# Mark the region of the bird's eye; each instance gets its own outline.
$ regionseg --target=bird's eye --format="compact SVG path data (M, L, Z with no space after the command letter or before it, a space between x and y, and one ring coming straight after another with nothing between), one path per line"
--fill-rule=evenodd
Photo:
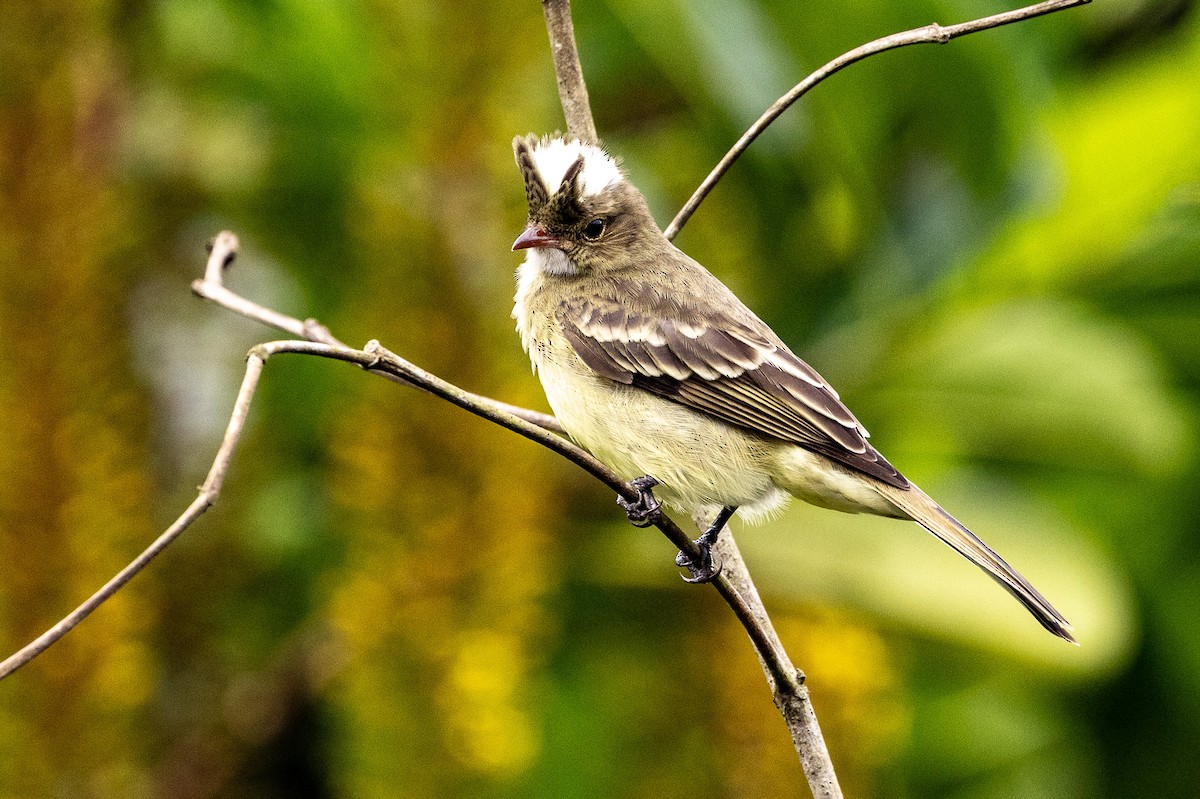
M602 218L597 218L590 221L583 229L583 235L590 240L597 240L603 233L607 224Z

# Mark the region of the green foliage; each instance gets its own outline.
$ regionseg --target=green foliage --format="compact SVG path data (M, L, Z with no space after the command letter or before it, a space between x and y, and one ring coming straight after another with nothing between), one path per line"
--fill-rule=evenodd
M1009 558L1077 625L1078 651L1046 635L996 586L913 526L797 507L765 526L737 532L787 646L805 669L847 795L901 797L1192 796L1200 731L1200 518L1195 499L1200 480L1200 24L1188 4L1101 3L936 46L904 48L850 67L808 95L739 161L677 240L729 284L839 389L889 458ZM148 3L31 3L6 11L0 54L0 550L0 639L14 651L104 581L188 503L227 420L247 346L271 335L187 296L207 237L228 226L245 242L232 287L293 315L318 317L351 343L374 338L461 385L521 405L545 407L508 318L524 198L508 145L513 135L562 128L541 11L531 0L483 3L160 0ZM803 778L744 636L710 595L678 584L663 540L623 524L607 493L550 455L426 397L327 362L272 361L220 505L108 607L0 689L0 796L185 797L759 797L797 794ZM574 16L598 127L665 224L746 125L808 70L877 35L1001 10L969 2L578 1Z

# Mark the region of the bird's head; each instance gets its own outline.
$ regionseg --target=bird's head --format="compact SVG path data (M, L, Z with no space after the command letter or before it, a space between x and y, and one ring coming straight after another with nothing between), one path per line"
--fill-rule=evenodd
M598 146L564 138L539 138L532 136L514 139L514 154L523 176L529 209L527 226L513 244L513 250L529 249L528 261L548 275L572 275L618 270L646 257L665 243L640 192L628 182L616 161Z

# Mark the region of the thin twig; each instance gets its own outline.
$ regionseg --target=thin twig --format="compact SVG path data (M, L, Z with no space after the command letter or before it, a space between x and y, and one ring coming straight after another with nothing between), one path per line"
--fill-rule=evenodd
M232 263L238 252L239 244L236 234L223 230L214 239L209 249L210 254L203 279L197 279L191 286L193 293L240 315L305 340L341 347L348 347L331 334L328 328L314 319L300 320L253 302L228 289L223 283L223 273ZM554 416L502 402L480 395L468 394L481 404L490 404L522 419L556 433L564 433L562 426ZM390 374L389 379L411 385L400 376Z
M590 142L598 142L598 136L591 110L575 39L569 0L543 0L543 9L550 41L560 99L570 136Z
M36 639L0 663L0 680L5 678L39 655L69 632L132 579L186 530L217 501L232 457L243 431L251 402L262 372L263 360L252 356L248 360L245 374L221 445L197 497L179 517L148 547L123 569L77 608Z
M720 538L714 548L714 555L722 565L722 577L726 578L734 594L749 599L744 604L755 616L756 625L766 630L766 638L779 647L774 656L787 666L787 672L798 678L792 683L780 685L773 676L777 669L763 662L775 703L789 730L812 793L818 799L831 799L842 796L827 747L821 733L819 723L809 697L809 690L802 673L792 667L789 657L783 649L733 537L726 534ZM762 662L762 653L756 643L756 649Z
M244 427L246 416L266 358L273 350L256 348L248 357L246 372L225 436L198 496L167 530L106 584L42 635L0 663L0 681L19 669L58 641L103 604L186 530L217 500L228 465ZM238 314L332 350L353 351L333 336L325 326L314 320L299 320L253 302L229 290L223 283L223 274L237 257L239 242L234 234L224 230L210 243L204 278L192 283L194 293ZM507 414L538 430L550 439L561 441L562 425L552 416L500 402L456 388L464 401L499 414ZM407 380L401 373L371 370L396 382L423 388ZM636 499L636 492L630 487L626 498ZM687 540L681 530L678 536Z
M745 629L760 660L778 706L790 730L815 797L819 799L833 799L842 796L804 682L804 675L793 665L777 635L729 531L720 538L726 545L715 553L723 567L712 583ZM278 342L268 345L271 353L299 352L356 363L371 372L397 375L430 393L555 451L588 472L627 500L637 500L638 491L606 465L569 441L507 412L418 367L381 346L377 341L370 341L362 351L305 342ZM700 553L692 539L665 513L654 524L674 545L695 561Z
M666 238L673 240L711 190L752 142L777 118L803 95L830 76L853 63L879 53L914 44L943 44L965 35L1033 18L1061 10L1090 3L1092 0L1047 0L1027 7L949 26L942 26L936 23L876 39L840 55L809 75L773 104L738 140L700 185L664 231Z

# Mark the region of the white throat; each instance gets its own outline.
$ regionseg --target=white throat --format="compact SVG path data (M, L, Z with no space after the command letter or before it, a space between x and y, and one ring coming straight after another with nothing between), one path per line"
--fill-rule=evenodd
M530 354L536 370L538 360L536 347L532 346L533 329L537 316L532 311L531 305L536 305L535 297L544 285L547 276L564 276L579 272L574 263L560 250L551 248L528 249L525 259L517 269L517 289L514 299L513 317L516 321L525 348Z
M530 248L527 253L525 261L522 265L522 271L527 269L539 273L556 276L564 276L578 273L578 267L562 250L555 248Z

